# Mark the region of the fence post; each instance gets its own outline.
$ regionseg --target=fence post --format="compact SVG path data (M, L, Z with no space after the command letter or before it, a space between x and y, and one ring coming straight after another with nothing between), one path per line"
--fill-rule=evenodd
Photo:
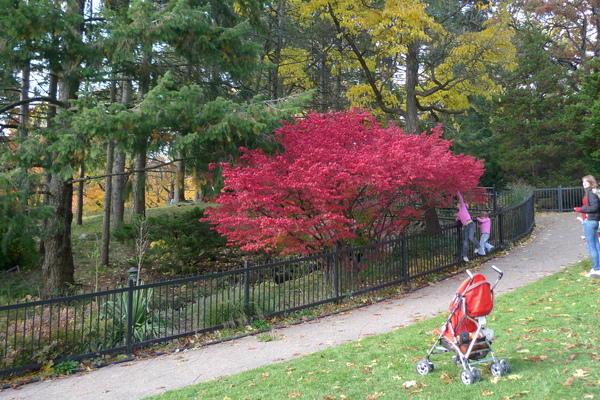
M247 319L249 319L250 314L249 299L249 274L248 270L249 266L249 263L246 259L244 262L244 311Z
M338 256L337 245L335 246L334 247L334 264L333 268L334 288L334 298L338 298L339 296L339 286L338 265L339 267Z
M457 253L458 259L458 263L461 264L464 262L463 257L462 251L463 245L463 235L464 235L461 223L458 221L455 225L457 230L457 236L456 234L457 240L457 249L458 249Z
M504 213L500 212L496 215L498 215L498 227L499 243L502 247L504 245L503 230L503 214Z
M560 184L558 187L558 204L559 212L563 212L563 198L562 187Z
M407 259L408 261L407 252L407 244L406 235L404 231L402 231L401 234L401 239L402 259L401 258L402 266L402 272L403 280L407 281L408 279L408 266Z
M132 356L133 328L133 306L135 285L135 281L131 278L129 281L128 293L127 316L126 343L126 348L127 356Z

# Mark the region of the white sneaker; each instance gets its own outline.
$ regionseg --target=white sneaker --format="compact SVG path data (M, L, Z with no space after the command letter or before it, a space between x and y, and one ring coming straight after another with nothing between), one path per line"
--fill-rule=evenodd
M600 277L600 270L596 270L592 268L589 273L588 273L583 276L590 278L588 277Z
M465 262L469 262L469 260L467 256L464 256L463 259Z
M481 248L476 248L475 250L474 248L474 253L479 253L480 249Z

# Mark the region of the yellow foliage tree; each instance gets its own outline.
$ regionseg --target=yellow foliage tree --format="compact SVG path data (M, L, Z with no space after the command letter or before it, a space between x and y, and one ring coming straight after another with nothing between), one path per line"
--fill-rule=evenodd
M374 0L357 2L353 0L290 0L297 11L297 18L309 26L317 18L329 20L348 46L331 49L340 52L337 58L344 60L346 66L361 68L364 78L362 82L349 84L347 95L352 105L397 115L404 120L407 132L417 132L419 117L429 117L437 120L441 114L450 115L467 112L470 96L489 96L500 91L501 87L494 79L495 71L502 69L512 70L515 66L515 49L511 41L513 33L509 25L509 16L502 2L464 1Z

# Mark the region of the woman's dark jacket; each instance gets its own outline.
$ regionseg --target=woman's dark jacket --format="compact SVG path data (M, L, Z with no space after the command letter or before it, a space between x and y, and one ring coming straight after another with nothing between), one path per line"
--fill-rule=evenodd
M586 193L588 206L581 207L581 212L587 214L587 219L595 221L600 221L600 198L592 190L592 188L589 188Z

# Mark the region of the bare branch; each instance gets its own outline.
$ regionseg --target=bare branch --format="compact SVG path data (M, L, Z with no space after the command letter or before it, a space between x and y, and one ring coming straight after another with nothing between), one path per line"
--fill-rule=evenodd
M123 172L116 173L91 176L87 176L82 178L75 179L67 181L67 184L71 184L79 182L83 182L91 180L104 178L108 177L128 175L139 172L143 172L156 169L181 161L185 161L200 158L198 157L191 157L187 158L174 159L170 161L166 162L161 162L157 165L150 166L142 169L136 170L131 170Z
M39 101L43 102L47 102L58 106L63 108L67 108L66 104L50 97L34 97L14 103L8 105L0 109L0 113L6 112L14 108L24 105Z

